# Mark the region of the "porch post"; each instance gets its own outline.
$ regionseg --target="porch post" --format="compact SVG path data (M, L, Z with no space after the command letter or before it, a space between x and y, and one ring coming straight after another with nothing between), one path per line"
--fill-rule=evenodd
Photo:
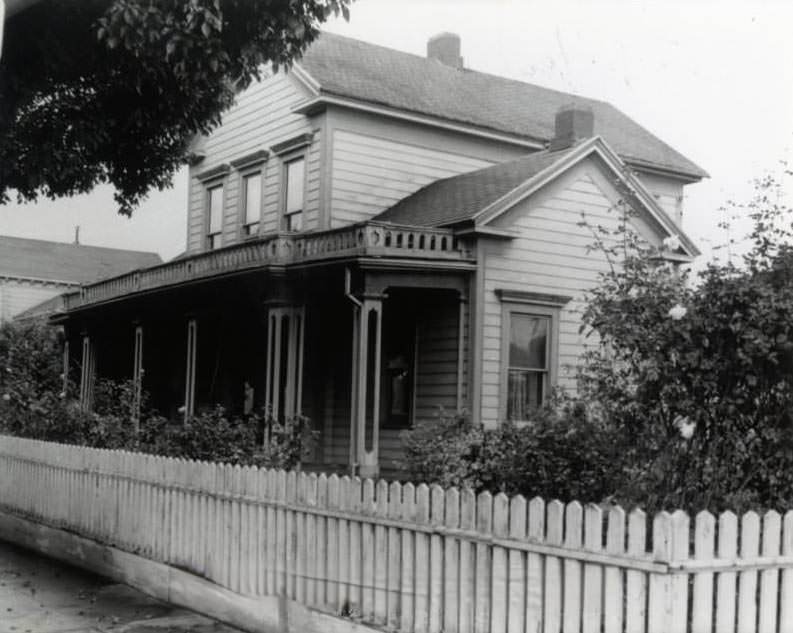
M195 400L195 383L196 371L197 349L197 320L194 318L189 318L187 325L187 342L186 365L185 393L184 406L184 419L186 420L194 414Z
M85 333L82 338L82 361L80 387L80 406L83 411L90 411L93 406L93 401L95 378L96 357L95 342L89 334Z
M133 386L134 390L133 401L133 409L132 414L135 433L137 437L139 430L142 394L143 366L143 326L137 325L134 332L134 348L133 371Z
M67 337L64 342L63 354L62 379L62 391L65 395L68 392L69 378L70 350L70 343Z
M379 470L379 460L378 451L379 443L380 383L382 311L382 295L368 295L363 299L361 307L357 310L360 314L357 320L358 326L358 342L355 346L356 355L353 361L353 391L354 413L353 437L355 445L355 457L360 477L377 477Z
M460 292L459 299L458 330L458 344L457 367L457 397L456 404L458 413L464 408L464 369L465 347L465 316L468 309L467 302L467 298L463 292Z

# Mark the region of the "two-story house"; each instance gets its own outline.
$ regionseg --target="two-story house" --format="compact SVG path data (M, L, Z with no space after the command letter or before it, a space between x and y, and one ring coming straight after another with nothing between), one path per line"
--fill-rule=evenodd
M703 170L609 104L463 68L458 36L443 33L429 41L425 58L325 32L291 71L271 74L242 93L217 130L204 141L191 170L186 257L93 284L66 298L66 309L56 320L66 326L73 365L80 368L81 398L89 405L95 376L140 379L161 412L187 415L218 402L240 411L252 390L255 407L268 407L276 416L307 415L321 434L316 460L371 476L399 456L399 431L439 411L465 409L488 426L508 418L522 420L547 396L553 384L574 386L566 367L575 365L583 346L578 330L582 297L606 265L602 256L586 251L593 237L580 223L583 213L592 223L617 223L609 209L623 199L635 210L635 226L651 244L679 234L681 247L669 257L689 261L698 251L681 230L683 187L706 176Z

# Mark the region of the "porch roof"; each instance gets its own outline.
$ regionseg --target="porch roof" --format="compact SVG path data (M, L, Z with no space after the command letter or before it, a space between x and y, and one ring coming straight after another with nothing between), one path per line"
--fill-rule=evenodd
M450 268L475 264L472 254L448 229L398 225L380 222L363 222L342 228L308 233L280 233L207 252L181 258L82 286L79 291L63 295L63 314L84 308L179 285L261 269L280 269L338 262L372 259L410 265L433 265Z

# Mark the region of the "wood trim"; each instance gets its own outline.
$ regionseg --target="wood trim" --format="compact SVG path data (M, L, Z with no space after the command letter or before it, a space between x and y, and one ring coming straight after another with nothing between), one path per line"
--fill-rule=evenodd
M555 306L562 307L571 301L573 297L564 295L560 295L527 291L522 291L498 288L494 291L496 295L501 301L506 302Z
M184 419L186 420L193 415L195 406L195 385L196 371L197 349L197 320L194 318L190 318L187 323L187 339L186 362L185 392L184 413Z
M206 170L195 175L196 178L203 183L217 178L218 179L223 178L230 173L231 169L230 165L228 163L224 163Z
M237 170L249 169L259 165L267 161L270 154L266 149L260 149L237 159L230 161L230 165Z
M271 146L270 150L274 155L279 156L301 149L311 144L314 136L314 132L306 132Z

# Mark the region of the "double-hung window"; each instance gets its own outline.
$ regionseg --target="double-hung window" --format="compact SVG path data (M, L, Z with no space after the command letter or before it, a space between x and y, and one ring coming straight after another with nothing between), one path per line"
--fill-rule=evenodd
M501 406L502 418L517 421L530 421L534 412L546 402L556 382L557 375L559 340L559 322L561 309L571 297L520 291L496 290L502 302L502 371Z
M243 187L243 225L242 229L244 237L256 235L259 231L259 227L261 219L262 191L262 171L256 171L244 175L242 179Z
M209 187L207 191L207 250L211 250L219 248L222 240L223 200L223 185L219 184L214 186Z
M550 341L551 317L549 316L511 312L509 320L509 338L507 379L508 383L507 410L507 419L518 420L527 420L531 412L539 407L547 397L550 383L549 345Z
M301 157L285 162L284 169L285 185L284 230L291 232L297 232L303 229L304 194L305 188L305 158Z

